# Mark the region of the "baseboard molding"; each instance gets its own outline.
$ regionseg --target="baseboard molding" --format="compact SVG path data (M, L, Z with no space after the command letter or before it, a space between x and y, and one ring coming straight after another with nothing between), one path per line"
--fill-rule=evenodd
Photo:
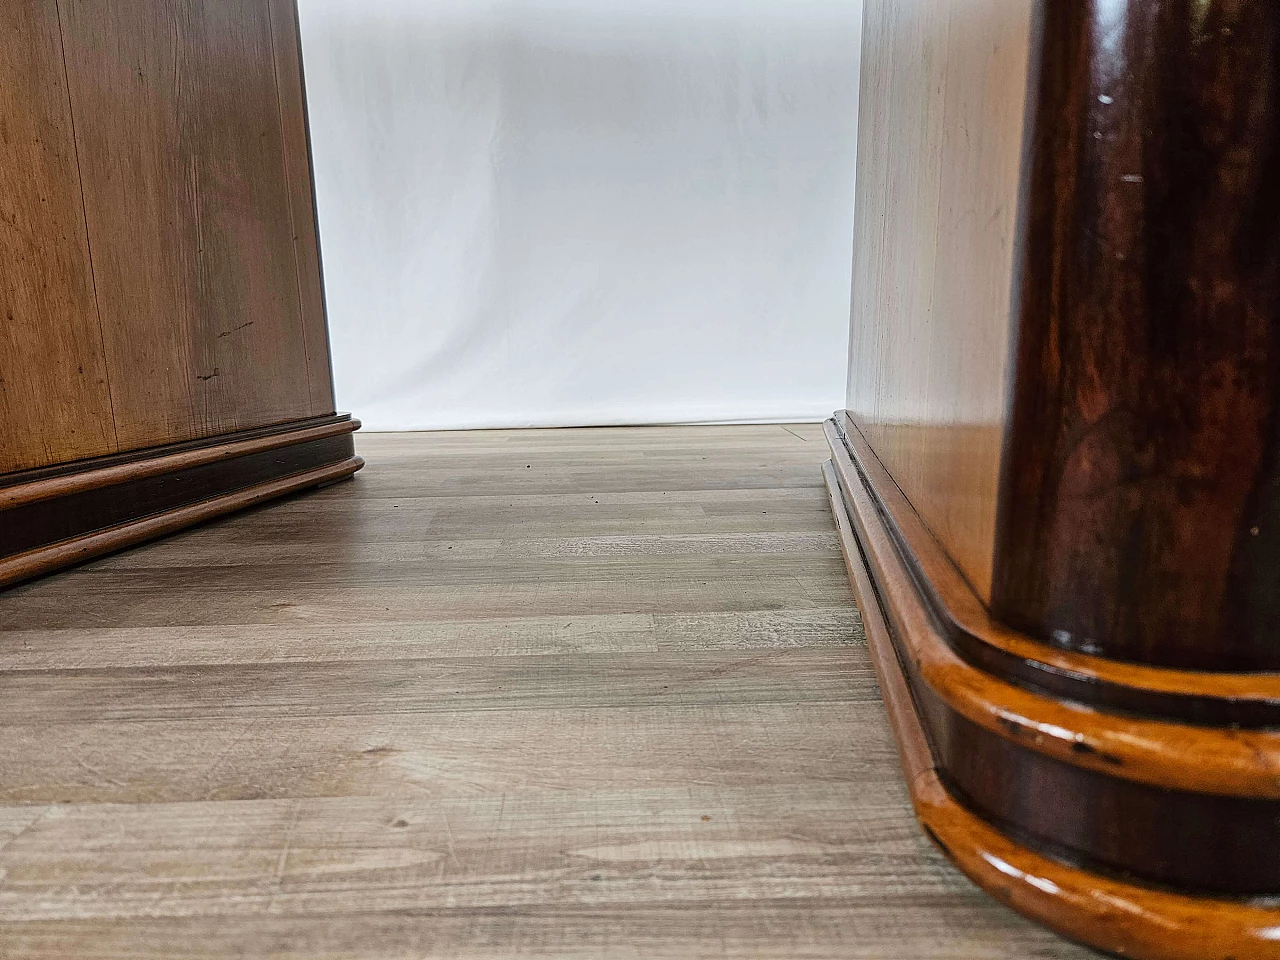
M1090 708L1008 676L999 676L960 654L935 609L939 593L920 576L923 567L890 528L903 518L890 513L871 475L882 477L831 421L827 427L833 455L824 472L853 584L919 819L951 859L980 886L1010 906L1073 939L1125 956L1166 960L1280 956L1280 802L1280 735L1271 730L1202 726L1163 717Z
M267 500L350 477L364 465L355 454L353 436L361 423L343 414L334 416L41 470L6 478L0 488L0 587L4 587L152 539Z

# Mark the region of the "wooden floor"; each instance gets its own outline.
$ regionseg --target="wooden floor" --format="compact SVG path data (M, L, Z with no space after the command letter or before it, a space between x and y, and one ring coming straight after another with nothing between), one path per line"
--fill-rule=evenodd
M880 960L1093 957L1037 929L976 891L925 841L912 819L818 472L826 451L818 425L370 435L359 438L368 467L357 479L0 594L0 956L18 958L876 958Z

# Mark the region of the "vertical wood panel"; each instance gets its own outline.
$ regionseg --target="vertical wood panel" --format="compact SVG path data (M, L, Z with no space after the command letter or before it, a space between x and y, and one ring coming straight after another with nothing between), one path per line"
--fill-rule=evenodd
M980 595L990 597L1008 363L1016 229L1034 4L1029 0L867 0L864 41L849 406L888 469Z
M0 473L110 453L116 449L108 382L95 301L55 0L5 0L0 5Z
M90 247L93 252L119 441L124 450L307 417L311 410L281 132L269 10L262 0L62 0L61 10L84 181Z
M335 408L314 193L305 91L297 17L296 0L269 0L272 22L272 34L293 235L308 373L312 415L332 414Z

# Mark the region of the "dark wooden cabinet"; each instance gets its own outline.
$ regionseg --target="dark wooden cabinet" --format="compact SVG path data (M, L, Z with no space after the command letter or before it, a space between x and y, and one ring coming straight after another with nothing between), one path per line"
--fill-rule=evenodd
M1265 0L1173 4L1152 0L957 0L926 6L866 0L849 408L827 424L833 455L826 475L920 817L944 850L989 892L1066 934L1120 955L1153 958L1280 957L1280 527L1280 20L1280 6Z
M296 16L293 0L12 0L0 6L0 477L0 585L285 492L348 475L359 467L349 435L359 424L334 412Z

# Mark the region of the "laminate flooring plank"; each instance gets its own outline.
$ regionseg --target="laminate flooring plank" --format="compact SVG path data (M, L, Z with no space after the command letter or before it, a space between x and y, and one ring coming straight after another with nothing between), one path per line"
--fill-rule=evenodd
M584 708L437 713L427 719L411 714L361 714L338 717L219 721L174 718L125 722L98 720L58 725L55 738L42 723L6 727L0 742L0 761L9 773L0 787L0 804L136 804L361 796L441 799L543 793L565 796L601 790L627 791L664 783L681 787L746 788L812 784L899 785L894 741L881 722L881 704L868 699L836 702L637 706L607 710Z
M404 910L511 910L560 902L625 907L668 904L672 891L691 886L709 901L811 899L868 886L931 898L947 892L948 878L910 825L894 814L903 794L891 783L858 785L843 783L726 788L650 785L617 792L605 786L579 794L521 793L442 799L333 798L134 805L57 805L12 841L6 853L7 879L0 891L0 921L218 916L230 918L274 913L393 912ZM838 817L860 790L866 814L856 827ZM742 869L763 861L770 869Z
M7 623L12 630L73 629L83 624L96 627L296 624L364 626L430 619L483 619L525 616L537 617L635 613L738 612L843 606L853 602L847 580L823 582L772 577L765 579L730 577L717 580L695 581L595 580L557 584L511 583L480 589L473 586L294 586L285 581L255 587L234 597L211 595L195 582L171 586L162 593L101 590L83 592L91 613L71 605L53 588L19 588L3 598Z
M626 614L591 616L498 618L462 621L427 621L365 625L357 629L335 626L229 626L88 628L0 632L0 671L16 671L266 663L386 660L441 657L549 655L775 649L813 646L836 642L865 643L856 607L799 610L677 614Z
M420 502L362 512L347 510L328 512L317 498L311 518L301 511L274 513L268 508L239 519L244 522L229 528L202 528L187 532L178 539L145 546L93 570L140 566L153 557L163 557L162 565L181 565L188 544L198 550L213 546L228 552L286 545L297 548L314 547L313 555L341 557L373 544L410 543L428 546L472 540L551 540L643 536L677 539L693 537L823 534L830 537L819 507L780 508L774 503L735 504L732 509L709 507L702 504L673 504L669 506L590 505L583 507L508 506L485 503L470 507L424 505ZM303 494L304 502L321 496Z
M452 960L509 960L514 957L547 960L691 960L710 956L722 960L894 960L919 957L931 960L1065 960L1095 956L1080 948L1053 942L1012 915L988 916L976 891L959 891L904 906L911 892L900 887L895 897L861 893L808 899L717 901L624 908L609 904L564 904L546 908L485 911L404 911L388 914L341 914L239 918L181 918L11 923L0 927L0 948L10 944L15 956L43 960L90 955L101 960L172 960L175 945L191 960L270 956L282 960L371 960L448 957Z
M493 589L509 583L544 584L557 590L577 581L715 581L732 578L764 581L827 576L834 558L797 555L675 556L616 555L584 558L543 557L449 558L445 564L434 558L392 561L339 559L293 563L289 565L291 585L308 588L325 587L471 587ZM90 597L100 593L150 594L191 588L245 594L277 579L278 565L267 563L211 566L153 567L116 571L111 577L73 572L67 582Z
M8 672L0 683L0 727L33 722L50 725L99 719L127 721L169 718L248 719L345 716L366 713L411 713L419 715L479 711L545 709L552 706L606 709L646 706L828 702L877 697L874 675L867 665L854 663L841 646L776 650L506 657L485 657L138 668L20 671Z
M210 538L202 541L190 538L177 545L165 540L143 549L120 553L96 566L95 572L162 568L314 563L318 562L387 563L418 561L450 562L536 559L587 561L604 558L796 556L827 559L840 557L839 539L826 531L684 534L638 534L548 538L424 539L353 543L344 549L338 561L324 547L291 538L285 541L232 544Z

